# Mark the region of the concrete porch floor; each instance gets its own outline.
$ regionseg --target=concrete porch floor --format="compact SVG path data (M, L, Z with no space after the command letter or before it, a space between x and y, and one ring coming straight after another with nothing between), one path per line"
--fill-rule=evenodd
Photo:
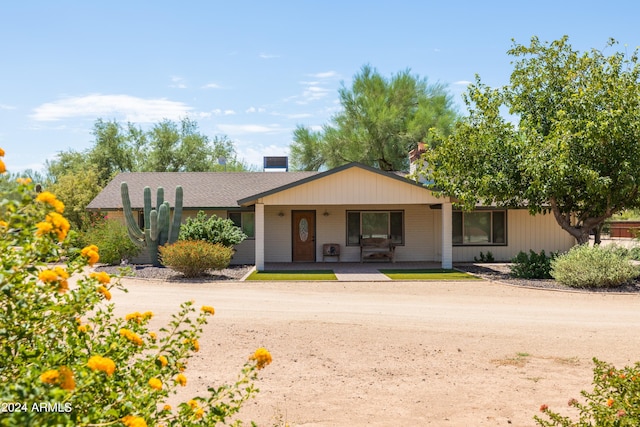
M441 269L441 262L398 262L394 263L386 262L369 262L365 263L353 262L340 262L333 261L329 262L303 263L265 263L265 271L290 270L332 270L339 281L390 281L391 279L378 271L381 269Z

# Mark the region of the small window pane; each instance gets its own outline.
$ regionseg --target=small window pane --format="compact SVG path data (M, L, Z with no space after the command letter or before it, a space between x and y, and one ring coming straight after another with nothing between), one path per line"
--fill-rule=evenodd
M452 243L457 244L463 244L463 212L453 212L452 231Z
M403 212L390 212L390 232L391 238L393 243L399 244L403 244Z
M240 227L242 227L242 217L240 212L231 212L229 213L228 214L228 218L232 220L235 226Z
M466 212L464 216L464 242L474 244L490 243L491 229L491 212Z
M254 212L244 212L242 215L242 231L250 238L255 238L255 216Z
M506 216L504 211L497 211L493 213L493 243L497 244L501 244L506 243L505 234L506 222L505 220Z
M362 237L386 238L388 237L389 227L389 212L362 212Z
M360 245L360 212L347 212L347 231L348 245Z

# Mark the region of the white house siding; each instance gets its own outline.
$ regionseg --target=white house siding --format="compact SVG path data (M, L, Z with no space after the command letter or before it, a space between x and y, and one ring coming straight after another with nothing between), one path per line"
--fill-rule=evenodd
M364 204L371 205L381 204L388 205L441 203L442 199L437 199L432 193L419 186L409 184L381 174L358 168L352 168L328 176L269 195L263 198L264 205L290 205L313 206L344 205Z
M552 215L530 215L527 209L507 210L507 246L453 246L453 262L471 262L475 257L479 257L481 251L486 254L489 250L497 261L509 261L521 251L528 252L532 250L539 252L544 249L547 253L555 251L568 251L575 243L575 239L559 226Z

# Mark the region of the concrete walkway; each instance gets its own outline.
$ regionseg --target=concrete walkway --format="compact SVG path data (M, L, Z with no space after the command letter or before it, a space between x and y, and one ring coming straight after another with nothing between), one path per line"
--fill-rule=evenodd
M265 266L265 271L288 270L332 270L339 281L364 282L391 281L391 279L379 271L381 269L437 269L441 268L440 263L430 262L399 262L395 263L383 262L360 263L356 262L326 262L324 263L267 263Z

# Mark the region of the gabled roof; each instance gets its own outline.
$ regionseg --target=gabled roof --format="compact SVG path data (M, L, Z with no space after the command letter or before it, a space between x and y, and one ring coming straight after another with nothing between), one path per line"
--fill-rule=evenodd
M150 186L152 195L152 203L155 204L157 187L163 187L165 200L169 201L171 207L175 206L175 188L180 184L183 188L183 207L187 209L222 208L230 208L239 207L238 200L249 197L255 194L288 185L294 182L319 174L319 172L130 172L118 174L87 206L87 210L113 210L122 208L120 188L122 182L127 182L132 206L135 210L143 207L143 191L145 186Z
M390 172L384 171L362 164L356 162L352 162L327 171L314 174L289 183L260 192L238 200L238 204L244 206L249 205L261 198L273 194L329 176L346 170L352 168L358 168L378 174L411 185L417 186L426 189L423 185L405 177L406 173L394 171Z

